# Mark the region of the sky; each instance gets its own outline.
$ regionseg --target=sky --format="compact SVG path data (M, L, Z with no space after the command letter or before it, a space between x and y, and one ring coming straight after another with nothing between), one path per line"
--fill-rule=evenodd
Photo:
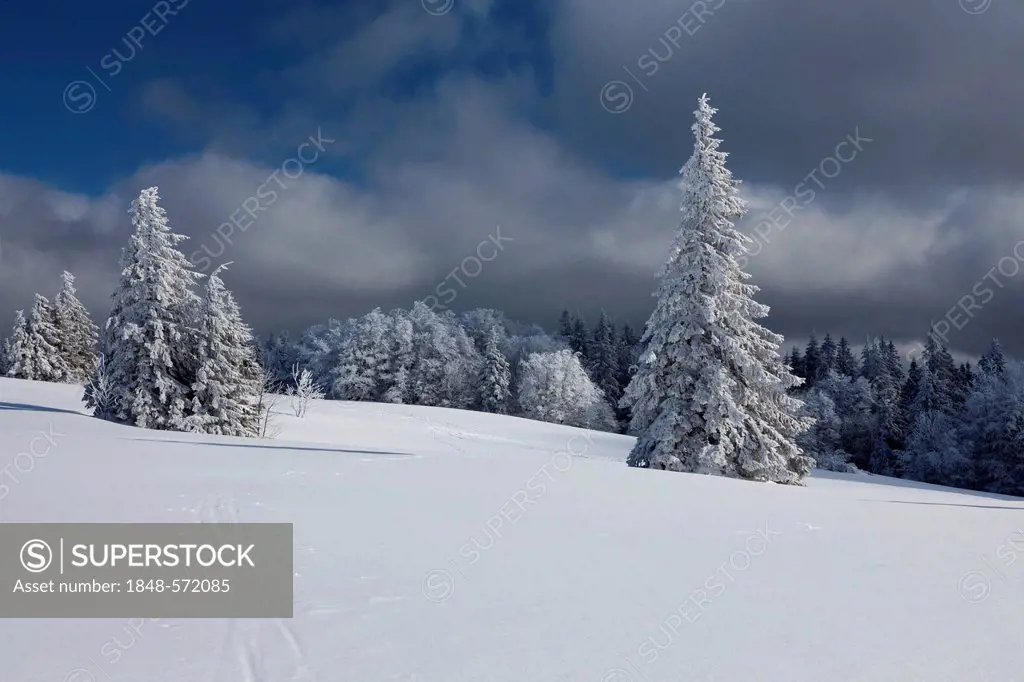
M1024 3L1008 0L696 0L360 0L189 0L78 2L0 0L0 319L30 305L34 293L56 294L62 269L74 272L81 297L98 321L105 319L129 228L127 205L142 188L156 185L174 230L189 237L182 249L203 272L231 261L224 278L259 334L432 300L458 311L479 306L503 309L510 317L552 327L562 308L642 326L679 217L678 171L692 151L692 111L707 92L749 211L740 226L753 237L747 267L771 312L766 324L795 344L827 332L857 341L880 335L911 346L937 324L955 353L976 356L996 335L1011 354L1024 357L1024 132L1024 85L1013 73L1024 61Z

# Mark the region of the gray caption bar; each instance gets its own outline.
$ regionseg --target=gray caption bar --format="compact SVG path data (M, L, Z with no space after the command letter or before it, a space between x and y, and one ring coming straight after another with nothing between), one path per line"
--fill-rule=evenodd
M52 524L0 524L0 618L291 618L293 614L293 525L280 523Z

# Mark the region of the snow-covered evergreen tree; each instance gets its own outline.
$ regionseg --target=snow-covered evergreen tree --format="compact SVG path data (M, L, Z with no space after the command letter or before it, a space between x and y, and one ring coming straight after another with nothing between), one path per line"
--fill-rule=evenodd
M973 392L977 376L970 362L964 362L958 368L956 382L958 393L962 394L962 400L964 404L967 398Z
M188 237L171 232L165 211L159 206L158 188L152 187L142 191L132 203L129 213L134 230L128 245L122 252L120 281L112 297L113 305L101 335L100 351L105 357L105 367L113 392L106 410L88 402L97 416L146 428L182 430L192 401L191 388L195 381L198 343L195 327L201 300L192 288L201 275L193 270L189 261L175 246Z
M940 410L927 410L921 412L912 426L906 449L903 453L905 475L909 478L928 483L962 487L969 484L973 476L970 460L965 454L957 423L949 414ZM926 371L925 378L931 375Z
M819 358L819 368L815 380L816 381L823 379L832 371L836 369L836 365L838 358L838 347L831 335L827 332L820 347Z
M385 402L398 404L414 402L411 390L411 374L415 361L415 351L413 325L405 310L395 310L390 313L390 324L392 347L389 372L390 385L385 391L383 398Z
M34 377L33 357L29 347L27 323L23 310L16 311L11 334L4 342L4 351L6 368L5 375L12 378L29 379Z
M467 409L477 402L479 393L476 383L482 361L482 356L454 313L449 310L440 315L443 324L454 345L454 357L449 364L444 383L445 395L443 406L461 409Z
M901 456L905 476L923 482L956 486L969 485L974 477L973 467L965 452L962 440L962 408L966 400L958 383L958 372L952 357L946 348L929 335L923 356L924 361L916 373L912 364L910 377L904 387L904 400L913 392L913 400L906 412L908 428L905 448Z
M71 371L66 359L61 353L59 347L60 340L53 304L44 296L37 293L26 326L27 345L30 356L31 376L24 377L37 380L51 382L63 382L71 380Z
M481 360L480 355L455 316L448 310L441 316L420 302L416 302L409 314L413 327L415 361L410 373L410 386L415 403L420 405L462 408L468 407L477 401L478 395L475 384Z
M539 353L554 352L567 349L567 342L562 336L551 336L541 330L524 329L509 337L506 358L509 362L512 375L511 386L510 412L517 412L521 411L518 405L518 388L521 382L520 372L524 365L523 361L533 353Z
M280 370L283 376L279 375L278 381L285 387L293 385L291 370L294 365L298 364L311 372L316 383L331 387L337 378L342 361L342 353L356 332L360 320L350 319L343 321L331 318L326 324L317 324L310 327L302 334L289 357L290 362ZM333 397L341 398L340 394Z
M906 379L903 384L901 390L901 412L903 413L908 433L910 426L916 417L913 413L914 406L916 403L922 377L922 369L915 358L912 360L908 369Z
M806 380L804 385L809 388L814 386L820 379L824 378L827 374L822 365L820 347L816 337L812 332L803 356L803 369Z
M924 408L940 410L952 417L956 416L966 398L958 389L955 363L947 347L936 342L934 334L929 334L923 355L928 377L928 392L924 400L928 403ZM921 391L925 389L923 381Z
M581 315L577 314L571 317L571 325L568 337L567 336L570 349L579 354L585 368L589 362L590 341L584 318Z
M1001 375L1005 372L1006 366L1006 362L1001 345L998 339L993 339L989 348L979 361L979 367L982 372L987 375Z
M333 394L341 400L367 401L379 401L390 386L390 366L392 354L390 339L390 320L377 308L358 320L353 333L344 340L335 370Z
M1003 361L1001 373L991 358L966 405L963 430L965 445L974 467L974 483L981 489L1001 494L1024 495L1024 368L1019 364L1008 365Z
M459 321L468 336L473 340L478 352L484 353L489 338L492 332L496 330L499 335L500 346L503 351L507 350L509 334L508 327L511 323L503 312L495 309L476 308L463 312L459 317Z
M618 380L620 388L618 401L612 401L620 418L624 418L624 424L629 422L629 410L625 409L618 405L625 387L629 384L633 374L636 371L642 346L638 337L630 325L626 324L618 336Z
M570 313L567 309L564 309L559 317L558 332L561 337L568 341L572 335L573 329L573 319Z
M239 307L219 276L228 264L219 267L209 276L199 324L198 365L194 382L191 388L192 400L190 415L187 419L190 430L213 434L256 437L259 432L260 417L258 404L262 371L254 352L252 331L242 319Z
M838 345L835 369L840 375L852 378L858 376L860 372L860 368L857 360L853 353L849 343L845 337L841 337Z
M602 312L592 338L589 359L588 374L612 404L617 404L622 392L622 386L619 381L619 349L617 343L615 326L607 313Z
M861 375L870 382L874 382L886 371L886 364L882 354L882 348L884 344L884 340L878 339L869 339L866 343L861 352Z
M62 274L62 286L54 301L54 312L57 330L57 347L68 368L67 380L77 382L85 382L95 365L98 330L85 307L77 298L74 283L74 276L65 270Z
M805 397L804 414L815 421L810 429L799 435L797 441L806 454L814 459L815 467L826 470L851 473L858 469L850 462L850 454L842 448L842 420L836 411L835 404L831 397L821 388L814 388Z
M840 416L841 424L840 428L842 449L850 454L852 463L859 468L866 469L870 467L872 455L877 441L875 417L872 413L874 402L870 383L862 376L851 378L834 371L816 386L829 396L834 403L836 413Z
M806 367L804 358L799 349L795 347L793 347L786 361L795 377L796 376L804 380L804 382L799 388L803 390L807 390L806 381Z
M507 414L509 405L511 374L510 367L501 349L501 338L499 329L495 325L488 337L484 351L479 381L480 391L480 406L483 411L498 414Z
M601 391L588 377L576 353L570 350L532 354L521 363L518 397L523 416L531 419L600 430L615 430L616 424L612 410Z
M862 352L861 374L870 385L872 423L870 427L871 448L868 457L868 468L875 473L890 475L899 475L901 464L900 458L894 454L903 447L907 426L906 419L901 402L901 393L903 372L900 359L893 343L880 338L868 341Z
M682 170L683 214L669 258L662 271L656 306L644 332L645 359L627 389L622 402L633 409L631 428L640 435L628 459L631 466L718 474L779 483L798 483L810 470L813 461L802 453L795 440L811 423L797 413L803 404L785 392L800 383L778 355L782 338L755 321L768 315L768 307L752 299L758 288L744 281L749 277L736 262L750 238L736 230L735 223L746 211L715 135L718 130L712 119L714 112L705 95L700 99L693 128L696 140L693 155Z
M898 458L893 454L903 446L905 435L906 423L900 407L900 384L887 369L879 374L871 385L873 402L872 410L873 418L872 428L874 445L871 457L871 472L888 475L899 475Z
M265 372L270 374L274 382L281 384L285 384L290 376L290 368L298 363L298 351L296 343L291 340L288 331L281 331L270 335L262 345L260 357Z

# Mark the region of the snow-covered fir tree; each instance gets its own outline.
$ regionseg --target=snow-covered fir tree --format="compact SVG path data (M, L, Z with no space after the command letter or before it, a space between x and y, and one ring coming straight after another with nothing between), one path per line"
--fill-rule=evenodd
M629 409L621 404L621 399L625 388L631 380L633 375L637 368L642 348L640 340L630 325L625 324L618 338L618 381L619 387L618 398L611 401L617 417L623 426L628 425L631 418L631 413Z
M192 403L191 388L195 381L198 357L195 325L201 302L193 287L201 275L193 270L188 260L176 247L185 237L172 232L165 212L158 204L158 188L152 187L142 191L129 210L133 231L128 245L122 252L120 281L112 297L112 308L101 335L100 351L105 357L105 369L112 389L107 408L88 402L98 417L125 422L144 428L183 430Z
M616 424L612 408L601 391L588 377L577 354L568 349L554 352L534 353L521 362L518 397L523 416L537 420L607 431L615 430Z
M602 311L597 326L594 331L590 346L588 373L591 378L612 404L617 404L622 395L622 386L619 381L619 349L617 343L615 326L608 314Z
M15 318L10 336L4 341L5 375L12 378L29 379L33 378L34 372L32 357L29 346L27 323L23 309L15 312Z
M815 335L811 334L803 356L803 368L806 388L812 387L827 374L822 365L821 358L821 352L819 344Z
M359 319L352 334L345 339L341 348L333 384L333 395L343 400L366 401L380 400L389 387L392 350L389 330L390 322L388 317L377 308Z
M984 371L966 405L962 429L964 445L973 465L973 481L976 488L1001 494L1024 495L1024 366L1018 363L1008 364L1001 358L1001 364L994 364L990 348L990 355Z
M806 390L809 388L806 384L807 377L806 372L806 368L803 356L798 348L793 347L786 361L792 372L796 376L803 379L804 383L796 390Z
M852 377L858 376L860 369L857 359L853 353L849 343L845 337L841 337L838 345L835 368L838 373L843 376Z
M292 368L297 364L310 371L315 382L330 388L336 379L341 361L341 354L354 335L359 321L355 318L343 321L331 318L324 324L316 324L307 329L301 336L292 352L287 354L289 363L281 367L278 382L285 387L293 385Z
M54 301L55 318L57 329L57 343L58 351L65 361L68 368L68 381L84 382L93 370L95 364L98 330L85 307L76 296L75 281L74 276L65 270L62 274L62 286Z
M871 464L871 458L877 441L873 411L873 400L871 384L863 377L859 376L853 378L841 375L834 371L815 387L830 397L841 420L840 432L843 451L850 453L852 463L859 468L868 469Z
M395 310L390 313L391 345L392 353L388 376L389 376L389 385L384 392L383 401L398 404L414 402L411 387L411 374L415 361L415 351L413 325L405 310Z
M961 487L970 483L973 474L970 461L965 454L958 425L954 418L942 410L926 410L919 413L912 426L906 449L902 454L905 475L909 478L923 482ZM925 382L929 382L930 372L925 371Z
M481 360L481 356L456 317L449 310L442 314L436 313L421 302L416 302L409 314L413 327L415 361L410 373L410 383L415 402L420 405L460 408L466 408L477 402L478 394L475 384Z
M508 327L512 323L501 310L476 308L464 312L459 317L459 321L466 333L473 341L478 351L483 354L492 331L497 331L499 338L499 344L503 351L507 350L509 336Z
M559 317L558 330L559 335L567 341L571 338L573 331L573 318L569 311L565 308Z
M880 360L874 378L869 380L872 391L872 411L873 421L872 428L874 444L870 464L871 472L889 475L899 475L899 458L895 453L902 447L906 433L906 421L901 408L900 395L902 372L892 366L888 358L888 346L880 343L872 355Z
M919 402L923 402L924 409L941 410L949 416L955 416L965 397L959 393L956 378L956 365L946 345L937 343L934 333L930 333L923 354L928 382L927 393L924 398L919 398ZM921 391L924 391L924 383L922 383Z
M885 370L885 364L880 347L880 339L869 339L862 348L860 365L861 367L861 375L870 382L875 382Z
M507 414L509 405L511 375L510 366L501 349L501 339L499 330L496 325L490 332L484 350L479 381L480 391L480 407L485 412L500 414Z
M191 389L192 398L190 414L186 419L188 430L212 434L254 437L258 435L260 420L258 400L262 371L254 352L252 331L242 319L239 308L230 291L226 289L219 274L229 265L224 263L209 276L199 322L199 338L197 370Z
M906 379L902 385L900 401L901 409L906 424L907 432L909 432L909 428L913 418L912 409L916 402L920 386L922 375L922 370L916 358L912 359L907 371Z
M835 370L838 357L838 347L831 334L826 333L819 350L819 369L814 381L822 380L827 376L829 372Z
M71 371L66 358L61 353L59 348L60 338L53 304L44 296L37 293L26 326L27 345L30 356L31 375L24 378L50 382L63 382L71 380Z
M587 365L589 358L590 341L585 320L581 315L577 314L572 316L571 321L571 326L567 338L570 349L579 354L584 365Z
M843 449L842 438L842 418L836 413L835 403L825 390L819 387L809 391L805 397L804 414L815 421L810 429L798 436L797 441L806 454L814 459L816 468L847 473L856 471L856 467L850 462L850 454Z
M276 383L285 384L290 374L290 370L298 361L298 353L297 344L290 338L290 334L285 330L270 335L262 345L260 354L261 362L265 372L269 374Z
M979 369L985 374L990 376L1003 375L1006 369L1006 362L1002 347L998 339L993 339L987 351L979 360Z
M734 227L746 209L714 135L719 130L712 120L714 112L706 96L700 98L693 130L696 139L693 156L682 169L683 214L668 261L662 271L656 306L644 332L645 359L626 391L623 402L632 408L632 429L640 435L628 459L631 466L716 474L791 484L800 483L814 462L802 453L795 439L810 426L810 420L799 415L802 403L785 392L801 383L778 354L783 338L756 322L768 314L768 307L752 299L758 288L744 281L749 277L736 262L749 239Z

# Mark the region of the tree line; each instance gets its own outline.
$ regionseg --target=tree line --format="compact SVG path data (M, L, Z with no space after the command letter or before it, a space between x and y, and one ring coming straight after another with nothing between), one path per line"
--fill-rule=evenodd
M892 341L874 339L856 354L846 338L811 338L805 349L781 353L784 338L759 323L769 314L739 263L750 239L734 227L746 210L715 135L714 110L703 96L694 115L694 152L682 170L683 216L659 279L655 307L640 336L603 312L592 328L579 314L563 311L557 333L509 319L499 310L438 311L424 304L312 325L295 339L284 331L257 342L221 276L228 263L206 276L196 271L177 246L186 238L172 231L155 187L143 190L128 211L134 229L120 259L121 273L105 323L98 329L76 296L73 276L66 272L53 303L38 293L28 316L19 310L0 354L0 368L7 377L84 384L83 400L96 417L146 428L245 436L267 436L274 395L287 392L297 398L296 416L302 416L312 398L397 403L474 410L636 435L630 466L798 484L813 466L840 471L856 470L994 492L1024 494L1024 367L1006 359L997 340L975 367L957 363L932 333L920 359L905 365Z

